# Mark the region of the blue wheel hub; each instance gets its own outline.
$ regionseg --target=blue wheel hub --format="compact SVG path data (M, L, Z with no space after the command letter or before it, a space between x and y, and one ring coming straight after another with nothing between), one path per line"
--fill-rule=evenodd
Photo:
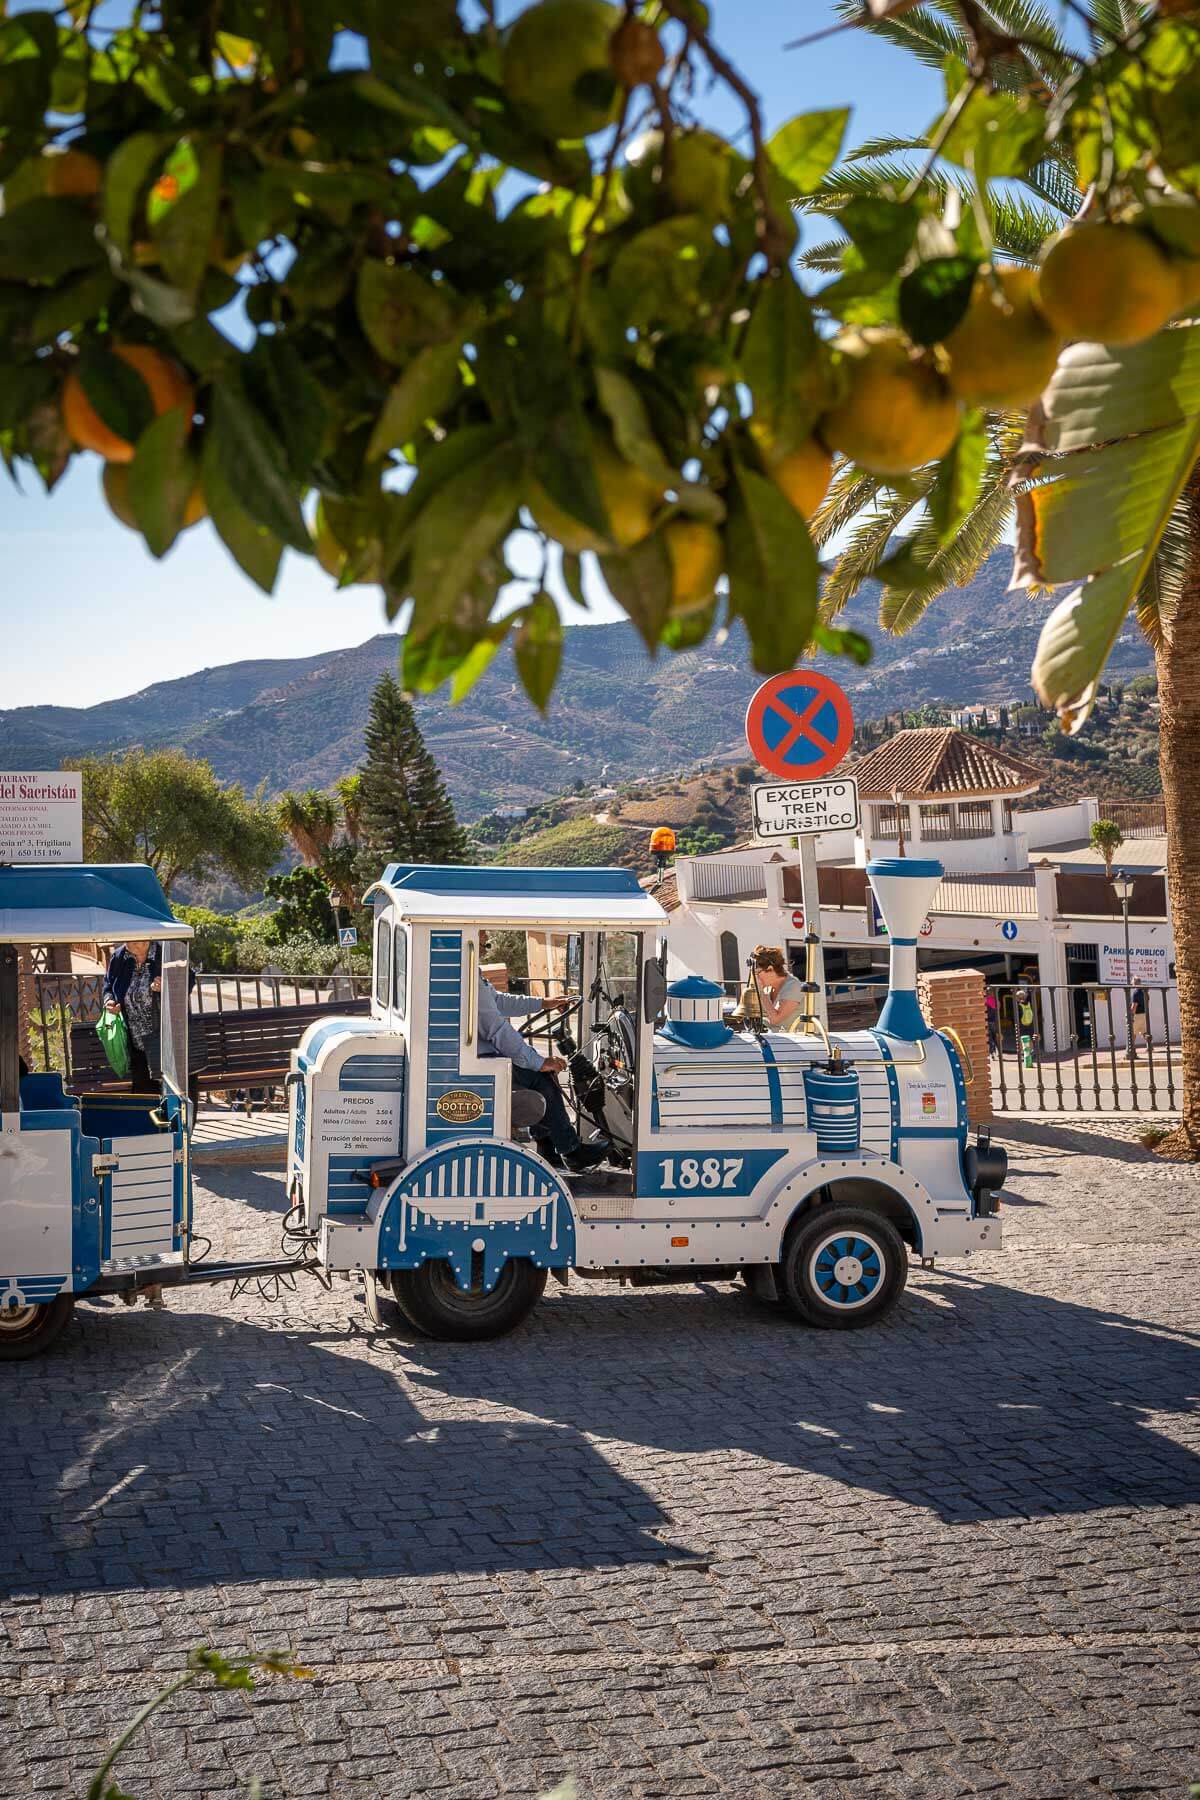
M850 1310L864 1305L875 1296L883 1280L886 1266L884 1254L877 1243L860 1232L832 1234L817 1246L810 1259L809 1272L812 1285L818 1296L829 1306Z

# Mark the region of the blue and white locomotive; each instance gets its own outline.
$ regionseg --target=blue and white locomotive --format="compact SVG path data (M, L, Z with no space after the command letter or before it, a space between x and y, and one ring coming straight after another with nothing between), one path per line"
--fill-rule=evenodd
M873 862L867 871L891 938L891 989L876 1029L830 1036L814 1017L806 1034L734 1032L724 1020L721 989L695 976L666 986L659 944L668 919L628 871L389 866L374 890L374 996L371 1017L333 1019L311 1026L292 1060L288 1176L293 1231L308 1238L322 1268L362 1272L373 1317L387 1295L421 1332L460 1340L498 1335L518 1324L540 1297L549 1274L644 1284L742 1277L752 1290L815 1325L850 1329L888 1312L904 1288L909 1258L957 1257L1000 1246L997 1194L1005 1175L1003 1151L968 1144L966 1092L960 1049L924 1021L915 994L916 933L943 872L938 862L902 859ZM563 943L576 1000L567 1015L532 1017L524 1029L567 1058L580 1133L608 1151L601 1169L578 1177L553 1166L514 1125L512 1063L481 1051L477 1026L482 933L515 929Z

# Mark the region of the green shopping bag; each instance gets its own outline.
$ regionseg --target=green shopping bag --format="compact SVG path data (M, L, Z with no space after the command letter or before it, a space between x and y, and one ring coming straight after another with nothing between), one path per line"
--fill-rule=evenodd
M129 1038L125 1018L119 1010L114 1011L106 1008L97 1022L96 1029L111 1069L119 1077L129 1076L130 1068Z

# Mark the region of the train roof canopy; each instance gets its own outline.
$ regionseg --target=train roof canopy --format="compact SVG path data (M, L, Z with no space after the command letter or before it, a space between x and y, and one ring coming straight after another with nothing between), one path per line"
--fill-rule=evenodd
M0 866L0 942L41 944L83 942L112 943L142 940L189 939L193 928L176 919L153 871L147 865L42 865Z
M572 930L588 928L614 929L663 928L668 919L656 900L641 888L633 872L619 868L550 868L411 865L390 864L370 894L385 893L405 917L436 922L506 926L539 926Z

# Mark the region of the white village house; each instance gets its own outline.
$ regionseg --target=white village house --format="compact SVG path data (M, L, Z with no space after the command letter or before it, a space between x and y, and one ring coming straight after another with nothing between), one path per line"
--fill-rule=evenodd
M896 856L902 835L906 854L937 857L947 872L922 928L917 964L922 969L977 968L992 982L1035 981L1055 989L1057 1028L1045 1018L1045 1049L1054 1050L1082 1025L1086 988L1126 982L1123 912L1089 838L1098 817L1115 818L1127 837L1116 857L1116 868L1135 876L1130 902L1131 981L1167 991L1152 1009L1178 1035L1173 936L1167 907L1165 826L1161 804L1115 803L1101 810L1094 797L1041 811L1032 806L1043 772L1027 761L953 727L902 730L843 771L858 778L862 811L860 830L818 838L821 931L830 993L870 994L865 984L885 983L889 945L866 883L865 864L873 855ZM790 845L748 844L706 856L681 856L654 891L671 916L669 976L692 972L724 982L731 993L744 980L748 955L757 943L781 944L800 968L805 931L798 860ZM1099 1042L1125 1042L1123 1002L1111 1006L1112 1029L1102 1023Z

